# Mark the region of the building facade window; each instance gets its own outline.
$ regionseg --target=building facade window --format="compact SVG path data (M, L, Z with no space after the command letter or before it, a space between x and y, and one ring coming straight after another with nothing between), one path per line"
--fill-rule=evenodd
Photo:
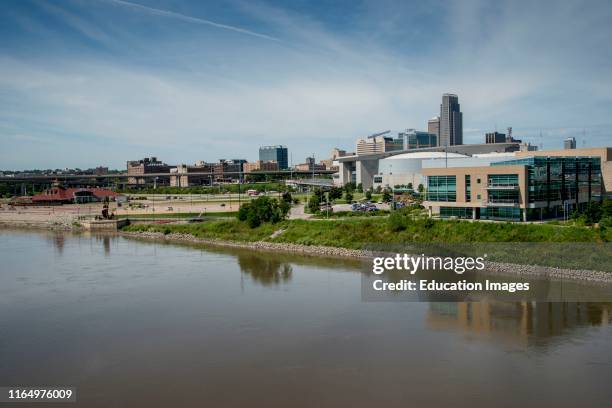
M472 219L473 209L470 207L440 207L440 218L448 218L453 217L465 219Z
M480 208L480 219L500 220L517 221L521 221L522 210L519 208L507 208L501 207L499 208L493 207Z
M518 187L518 174L495 174L488 176L488 187Z
M466 201L471 201L471 176L469 175L465 175L465 193Z
M492 166L507 165L527 165L527 194L529 203L546 202L553 206L568 200L573 202L573 206L580 206L592 200L600 200L602 190L601 161L599 157L534 157L491 163Z
M428 179L428 191L427 189L428 200L433 201L456 202L456 176L429 176Z

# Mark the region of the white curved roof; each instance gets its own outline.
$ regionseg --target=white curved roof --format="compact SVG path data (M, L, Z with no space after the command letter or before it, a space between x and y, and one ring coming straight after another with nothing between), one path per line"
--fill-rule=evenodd
M416 152L412 153L404 153L388 157L382 160L401 159L425 159L446 158L444 157L453 158L464 158L469 156L464 155L456 153L448 152L449 153L441 152Z
M472 157L481 158L493 157L491 158L499 157L514 157L516 153L512 152L493 152L489 153L478 153L473 155Z

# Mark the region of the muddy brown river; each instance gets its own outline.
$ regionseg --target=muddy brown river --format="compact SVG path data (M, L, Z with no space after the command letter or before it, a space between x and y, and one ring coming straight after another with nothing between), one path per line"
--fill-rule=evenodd
M71 386L77 389L77 403L32 405L99 407L188 407L255 406L278 407L394 406L511 407L608 407L612 406L612 304L600 303L483 302L479 303L371 302L362 301L360 264L352 261L243 250L174 245L112 236L76 235L61 233L0 230L0 386Z

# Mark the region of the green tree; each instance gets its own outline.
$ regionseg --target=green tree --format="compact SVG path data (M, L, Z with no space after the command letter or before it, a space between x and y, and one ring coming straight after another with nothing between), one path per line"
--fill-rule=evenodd
M317 195L313 195L308 202L308 209L310 213L315 214L319 212L320 210L320 200L318 196Z
M424 186L423 184L419 184L417 189L419 193L423 193L424 191Z
M413 185L410 181L410 183L408 183L407 188L411 190L413 189Z
M362 183L358 183L356 189L356 191L362 193L363 191L363 187Z
M258 198L242 205L239 209L237 217L240 221L246 221L251 228L255 228L265 222L276 223L286 218L287 215L290 208L290 204L283 200L279 201L266 197L258 197Z
M320 211L320 204L323 199L323 194L322 190L318 189L315 189L312 194L310 199L308 202L308 208L310 213L315 214Z
M351 192L355 191L356 187L355 183L353 182L349 182L344 185L344 188L345 192Z
M345 199L347 203L351 203L353 199L353 195L351 191L346 191L345 194Z
M365 194L365 198L368 200L371 200L372 198L372 190L371 188L367 190Z
M342 197L342 189L338 187L332 187L329 192L329 199L332 200L338 199Z
M391 193L388 188L383 191L383 194L382 198L383 202L387 202L391 201L392 197Z

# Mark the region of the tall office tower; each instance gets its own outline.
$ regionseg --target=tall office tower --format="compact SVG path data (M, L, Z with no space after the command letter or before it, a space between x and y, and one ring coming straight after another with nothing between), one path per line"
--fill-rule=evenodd
M462 118L462 114L458 100L458 96L453 94L443 94L442 103L440 106L440 135L439 146L458 145L463 144Z
M576 139L573 137L569 137L564 140L564 149L576 149Z
M428 121L428 133L436 135L436 139L438 143L439 142L440 136L440 118L441 117L437 116Z
M263 146L259 148L259 160L265 162L269 161L273 161L277 162L280 170L288 169L289 165L288 160L288 150L286 146L278 145L274 146Z

